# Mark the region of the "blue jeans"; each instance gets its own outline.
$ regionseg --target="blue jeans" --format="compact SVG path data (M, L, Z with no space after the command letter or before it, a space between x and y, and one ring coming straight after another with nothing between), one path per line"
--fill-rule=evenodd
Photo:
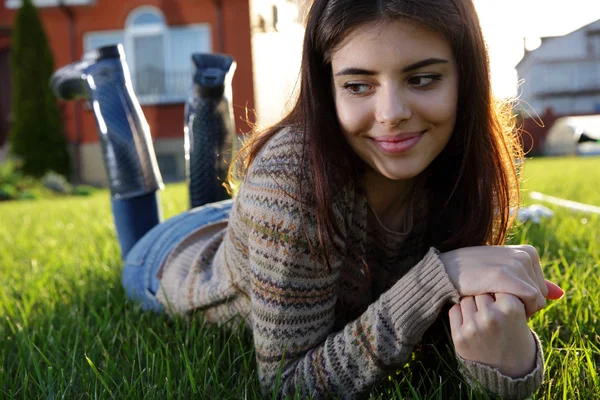
M122 283L129 298L140 303L144 309L162 312L163 308L156 298L156 294L160 283L157 277L158 270L172 249L188 235L202 226L228 218L233 204L233 200L227 200L198 207L173 217L162 223L158 223L155 193L148 195L137 198L122 200L113 200L112 207L124 264L122 275ZM149 223L155 222L155 226L149 228ZM148 212L147 217L142 216L144 211Z

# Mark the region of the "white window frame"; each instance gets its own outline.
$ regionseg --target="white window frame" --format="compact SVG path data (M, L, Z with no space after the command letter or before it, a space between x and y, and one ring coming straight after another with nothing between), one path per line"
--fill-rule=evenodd
M90 44L91 38L94 37L102 37L118 35L124 36L124 31L122 30L107 30L105 31L97 31L87 32L83 34L83 37L84 51L87 51L92 50L92 46Z
M95 5L97 2L97 0L32 0L32 2L35 6L39 8L52 7L57 7L61 5L70 6L78 6ZM22 0L5 0L5 5L6 9L19 9L22 5Z
M126 49L131 50L127 55L127 60L132 76L134 87L137 86L135 82L137 73L135 55L135 46L134 48L135 39L139 37L160 35L163 40L162 50L164 63L163 70L166 74L168 71L168 67L171 63L170 55L167 49L170 48L169 27L166 22L164 15L160 9L156 7L148 5L144 5L136 8L130 12L126 20L124 32L124 44ZM180 96L175 96L169 95L170 91L170 83L165 74L165 94L157 95L137 95L140 104L157 104L181 102ZM159 17L163 22L162 24L156 24L136 26L134 22L137 17L145 13L152 13Z
M117 35L121 37L125 51L133 85L136 74L135 65L135 50L133 46L136 35L154 35L158 33L163 33L164 70L166 74L178 71L172 70L174 60L171 54L172 48L171 31L179 28L188 29L205 37L207 48L203 51L212 52L212 31L210 23L199 23L171 26L165 25L159 29L156 25L138 26L132 30L127 28L132 26L134 20L141 14L149 10L157 15L164 21L164 17L158 8L150 6L141 6L132 11L128 16L123 30L92 31L84 33L83 38L84 51L92 49L92 38L113 37ZM180 104L185 102L189 94L189 88L192 84L191 74L194 69L190 58L189 63L190 78L185 91L178 91L174 89L181 89L180 81L171 79L165 74L165 93L160 95L137 95L138 101L143 105Z

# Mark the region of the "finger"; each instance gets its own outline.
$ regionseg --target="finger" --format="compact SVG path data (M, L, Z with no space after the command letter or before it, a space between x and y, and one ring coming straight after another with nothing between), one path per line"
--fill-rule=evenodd
M461 308L460 304L456 304L449 310L449 314L450 326L452 332L458 332L461 326L462 326L463 320Z
M542 294L545 298L548 292L548 289L545 283L545 278L541 266L539 255L536 248L530 245L523 246L523 251L527 252L531 259L533 269Z
M530 316L545 307L546 303L545 298L541 294L537 287L532 285L531 283L521 279L514 279L513 284L514 286L509 290L502 290L503 293L510 294L519 298L524 305L528 316ZM498 301L498 297L496 292L496 301Z
M526 313L525 307L518 297L511 294L505 293L495 293L496 299L495 305L501 309L511 309L515 308L522 309L524 316Z
M556 300L557 300L563 297L565 293L565 291L557 285L551 281L545 280L545 283L548 289L548 292L546 296L547 299Z
M489 307L493 305L495 301L494 297L490 294L481 294L483 295L479 295L475 296L475 301L477 308L478 311L486 311L490 308Z
M512 245L507 247L511 248L510 263L511 269L517 273L524 280L536 287L542 296L542 291L546 291L545 284L542 280L541 282L536 271L535 263L537 258L537 251L532 246L526 245ZM543 283L544 288L540 287Z
M463 318L463 322L468 319L473 319L477 311L477 307L473 296L469 296L461 299L460 304Z
M528 250L525 250L527 246L517 246L513 250L511 264L513 271L520 275L523 280L533 287L540 293L540 297L544 297L543 293L547 291L545 280L539 281L534 263L534 259ZM541 285L545 288L542 291ZM532 252L536 252L534 248Z

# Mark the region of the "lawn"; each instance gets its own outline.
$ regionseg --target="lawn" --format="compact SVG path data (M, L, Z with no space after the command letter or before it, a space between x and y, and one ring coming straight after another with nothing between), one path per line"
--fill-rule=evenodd
M89 197L0 204L0 398L36 399L81 398L155 398L250 399L259 398L254 355L249 334L242 331L228 332L205 324L199 319L175 319L144 312L126 300L120 284L121 263L106 190ZM539 225L526 224L515 228L511 243L532 243L540 251L546 276L559 284L568 292L563 299L552 303L531 319L531 324L543 341L547 368L543 386L535 399L600 399L600 216L578 214L551 206L555 211L555 216ZM545 159L527 160L524 169L523 201L530 204L529 191L535 191L600 206L600 158L582 159ZM451 373L440 377L428 370L420 381L404 369L375 390L370 398L448 398L446 386L457 388ZM169 186L162 196L164 215L171 216L185 210L187 202L186 188L182 184ZM474 393L463 390L464 397L479 397Z

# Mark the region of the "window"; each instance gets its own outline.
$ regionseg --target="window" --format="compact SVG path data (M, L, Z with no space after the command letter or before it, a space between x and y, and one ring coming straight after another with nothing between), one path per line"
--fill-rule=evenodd
M84 36L84 49L88 50L102 46L119 43L123 44L132 79L134 90L141 104L179 103L185 101L192 82L192 73L191 54L199 52L210 52L212 48L210 27L207 23L173 27L168 26L164 17L160 10L151 6L142 6L132 11L126 21L123 31L112 31L90 32Z
M124 36L123 31L103 31L101 32L88 33L84 37L84 51L86 51L101 47L118 44L119 43L124 43Z
M577 84L577 89L583 90L588 89L592 89L598 86L598 68L600 64L596 62L581 62L577 65L578 73L576 74Z
M600 33L596 32L595 32L589 36L589 48L591 52L591 54L595 56L600 57Z
M572 86L572 82L574 82L573 73L573 69L575 67L571 64L551 64L546 67L545 85L542 90L551 92L556 91L569 90Z
M166 51L167 28L161 12L153 7L143 6L133 11L127 19L125 34L125 41L132 52L132 56L129 61L135 93L140 97L151 96L159 96L166 93L165 75L166 65L165 55Z
M32 2L35 6L39 8L44 7L56 7L62 4L68 6L76 6L89 5L94 3L94 0L33 0ZM19 9L22 5L22 0L5 0L5 7L8 9Z

